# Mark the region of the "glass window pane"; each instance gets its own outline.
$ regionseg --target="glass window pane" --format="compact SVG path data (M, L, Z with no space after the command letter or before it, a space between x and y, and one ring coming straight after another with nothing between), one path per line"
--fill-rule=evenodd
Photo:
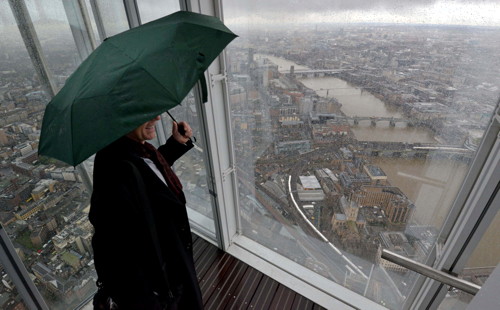
M381 247L423 262L432 247L470 166L499 97L500 4L494 2L470 2L442 1L422 4L406 1L396 6L356 2L333 4L327 1L280 3L276 1L259 1L243 6L240 1L223 0L225 23L240 36L227 49L230 104L239 187L240 210L243 234L324 276L392 309L400 308L416 278L414 274L380 259Z
M30 276L45 299L50 309L73 309L96 291L96 274L94 270L90 243L92 229L88 220L89 194L83 185L79 172L72 167L52 159L38 156L37 151L41 124L45 107L50 99L43 91L7 1L0 3L0 15L3 21L0 27L0 34L2 41L0 47L0 158L0 219L15 247L20 250L19 255L23 260ZM27 2L27 6L42 46L42 51L48 60L50 71L60 86L80 61L74 44L70 44L72 39L61 2Z
M138 0L137 3L139 10L142 25L143 24L170 14L180 10L179 0Z

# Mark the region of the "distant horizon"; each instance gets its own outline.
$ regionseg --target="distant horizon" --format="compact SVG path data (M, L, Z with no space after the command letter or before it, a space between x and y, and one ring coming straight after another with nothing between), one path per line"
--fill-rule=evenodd
M305 21L303 22L287 22L265 24L235 23L225 22L226 25L236 26L240 27L244 26L267 27L284 27L293 25L297 26L308 25L341 25L345 26L358 25L368 25L391 26L401 26L424 27L455 27L491 29L500 29L500 25L483 25L461 24L417 23L390 22L374 21L339 22L332 21L330 22L326 21L320 22ZM45 25L49 24L54 25L60 24L65 27L67 26L67 21L62 21L58 19L47 18L42 23L40 19L32 21L37 25ZM9 23L7 25L0 23L0 28L4 26L17 26L17 24Z
M434 23L412 22L381 21L309 21L301 21L283 22L277 23L273 22L269 23L236 22L232 22L230 18L229 21L223 21L228 26L241 26L264 27L281 27L293 25L299 26L302 25L361 25L365 24L370 25L401 26L438 27L461 27L472 28L495 29L500 29L500 24L496 25L470 24L446 23Z
M420 27L430 27L457 28L478 28L485 29L500 30L500 25L496 26L484 25L457 24L436 24L414 23L381 22L371 22L369 21L363 22L313 22L291 23L269 24L256 24L258 25L250 24L251 25L257 27L268 27L277 28L286 27L291 25L300 26L306 25L315 26L325 26L339 25L343 26L364 25L391 26L397 26ZM232 24L226 22L226 25L234 27L244 27L249 26L249 23L238 23Z

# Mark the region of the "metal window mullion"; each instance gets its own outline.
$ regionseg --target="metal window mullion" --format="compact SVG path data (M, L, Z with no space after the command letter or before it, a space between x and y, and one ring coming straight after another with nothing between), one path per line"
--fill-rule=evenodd
M214 92L210 91L209 101L202 107L203 111L203 116L206 132L206 146L207 154L209 158L211 191L214 202L214 217L215 221L217 238L220 248L225 250L230 243L231 227L232 225L231 218L227 216L229 206L230 206L229 198L227 193L231 186L227 184L230 178L229 174L225 172L231 170L231 163L226 160L227 157L223 155L229 151L223 137L224 133L221 133L221 124L217 124L219 118L214 111L216 109L213 105L222 103L222 98Z
M472 190L468 193L466 201L452 229L440 255L434 265L436 269L456 274L461 272L466 263L500 208L498 189L500 178L500 142L499 133L500 125L499 106L485 134L485 138L478 153L485 152L486 156L482 159L481 170ZM446 293L443 285L427 279L410 309L436 309Z
M78 52L82 61L87 58L90 54L96 47L95 40L88 15L88 13L84 3L81 2L81 0L63 0L63 4L65 11L70 27Z
M198 119L201 130L200 131L201 136L198 138L203 141L202 145L204 145L203 154L207 176L207 182L210 198L212 208L212 212L215 230L215 235L207 234L204 228L202 231L197 230L197 232L216 243L219 248L223 248L223 239L221 235L221 222L219 208L219 201L218 192L215 179L216 179L215 175L218 168L218 161L213 159L218 155L212 152L210 145L212 145L208 128L210 127L206 110L205 105L210 104L212 98L209 95L209 101L206 103L202 103L202 91L199 82L194 89L194 94L196 106L198 113ZM199 225L193 225L194 229Z
M179 4L180 10L185 11L192 11L190 4L190 0L179 0Z
M101 42L105 40L107 36L104 25L102 15L100 10L99 5L97 0L90 0L90 2L93 14L99 37Z
M54 96L56 92L56 88L53 77L48 69L47 63L43 55L40 43L28 11L24 0L9 0L10 5L22 38L41 84L50 97Z
M16 288L22 298L24 303L28 306L29 309L34 309L47 310L49 309L41 295L30 278L27 270L15 251L15 249L1 224L0 225L0 262L15 285Z
M202 92L200 82L193 88L200 129L200 136L197 141L203 141L202 145L204 146L203 154L207 175L207 183L211 201L213 219L215 230L215 236L206 233L205 228L201 231L197 229L198 225L192 225L192 228L210 241L216 243L219 248L224 249L226 244L224 230L225 222L221 217L221 198L222 191L218 189L216 172L220 171L220 167L218 157L218 150L212 146L217 143L216 139L212 133L213 123L211 120L211 114L207 106L210 107L214 98L209 85L207 86L209 93L208 102L202 104ZM200 7L198 1L188 0L179 0L179 4L180 10L195 12L200 12ZM207 72L204 80L209 81Z
M141 22L138 8L136 0L123 0L123 3L125 8L126 14L130 28L134 28L142 24L141 23Z
M224 122L225 126L223 129L224 133L227 137L227 143L224 144L226 150L227 148L228 158L227 169L223 171L223 185L225 201L224 206L219 210L226 216L222 217L226 222L224 224L227 230L223 231L225 239L225 250L232 242L232 238L241 232L240 212L238 196L238 187L235 156L233 145L233 134L231 120L230 105L226 64L225 49L216 60L219 66L219 71L214 74L210 73L210 86L214 89L218 89L220 97L217 101L221 103L222 108L218 110L224 113L221 121L216 123ZM205 14L210 13L223 21L222 0L214 0L212 1L206 1L198 4L200 7L200 13Z
M223 50L219 57L220 61L221 69L225 77L222 81L223 93L223 100L225 108L224 110L226 118L226 124L229 137L229 144L228 146L230 154L231 165L233 168L232 178L233 193L232 191L233 198L232 205L227 207L233 208L236 223L235 224L236 228L234 232L232 230L231 235L241 234L241 217L239 205L239 198L237 174L236 163L236 155L234 151L234 139L233 130L231 122L231 118L230 99L227 74L226 52ZM214 0L215 14L220 20L224 21L223 14L223 7L222 0Z
M228 106L227 97L224 95L226 90L224 86L225 80L222 63L224 60L219 56L212 64L205 73L209 94L207 103L201 105L200 113L204 123L206 150L208 161L208 170L212 196L214 201L214 217L219 247L225 250L231 242L232 237L236 232L237 223L235 210L237 210L235 190L233 158L231 147L230 122L228 114ZM202 2L195 0L181 0L180 5L181 9L195 12L207 15L217 16L215 1L206 1Z

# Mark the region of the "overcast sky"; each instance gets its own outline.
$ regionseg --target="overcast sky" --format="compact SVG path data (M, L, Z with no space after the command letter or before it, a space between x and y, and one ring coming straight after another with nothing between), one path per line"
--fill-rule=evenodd
M465 25L500 26L500 0L245 0L223 0L225 11L224 17L227 24L264 24L283 23L287 21L298 23L321 22L365 22L442 24Z
M300 23L309 23L313 22L326 23L378 22L387 23L412 23L465 25L500 26L500 0L223 0L224 17L226 24L283 24L287 22ZM33 19L37 21L39 9L48 18L59 20L65 20L65 14L61 0L25 0ZM179 9L178 0L138 0L140 10L144 15L146 21L172 12ZM14 23L7 0L0 0L0 23ZM115 10L123 9L121 2L117 0L111 1L99 1L106 9Z

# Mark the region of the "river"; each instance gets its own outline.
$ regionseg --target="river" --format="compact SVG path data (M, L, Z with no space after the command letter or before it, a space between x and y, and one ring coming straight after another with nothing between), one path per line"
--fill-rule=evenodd
M416 208L412 218L412 222L423 225L431 225L440 228L443 224L454 200L467 173L469 165L463 162L443 159L419 159L385 158L372 158L372 162L383 169L392 184L399 187L415 204ZM344 114L351 116L404 117L400 112L388 106L367 91L359 89L343 80L332 77L316 77L314 78L304 78L300 81L308 88L315 90L317 94L323 97L333 97L342 105L341 109ZM379 122L376 127L371 127L369 123L360 122L359 126L350 126L357 140L364 141L409 142L436 143L432 132L424 128L408 127L402 123L397 123L395 127L390 127L388 123ZM490 232L485 235L478 247L478 251L472 255L470 266L487 266L496 265L495 259L498 255L500 249L496 249L496 253L487 248L495 243L496 234L490 228ZM278 66L279 71L288 71L293 64L295 70L310 69L282 58L267 55L255 54L255 60L266 58ZM500 215L497 215L492 226L500 223ZM483 255L488 251L489 255Z
M307 87L314 90L319 95L323 97L334 97L342 106L341 111L348 116L366 116L385 117L404 118L404 116L394 108L387 106L380 100L367 91L363 90L352 85L343 80L333 77L316 77L314 78L304 78L300 81ZM352 126L351 129L356 138L360 141L410 142L436 143L432 132L427 129L415 127L407 127L405 123L396 123L396 127L390 127L388 122L378 122L376 128L370 127L370 121L361 121L358 126ZM254 59L266 58L278 66L279 71L289 70L292 64L296 70L309 68L294 63L285 59L267 55L256 54Z

